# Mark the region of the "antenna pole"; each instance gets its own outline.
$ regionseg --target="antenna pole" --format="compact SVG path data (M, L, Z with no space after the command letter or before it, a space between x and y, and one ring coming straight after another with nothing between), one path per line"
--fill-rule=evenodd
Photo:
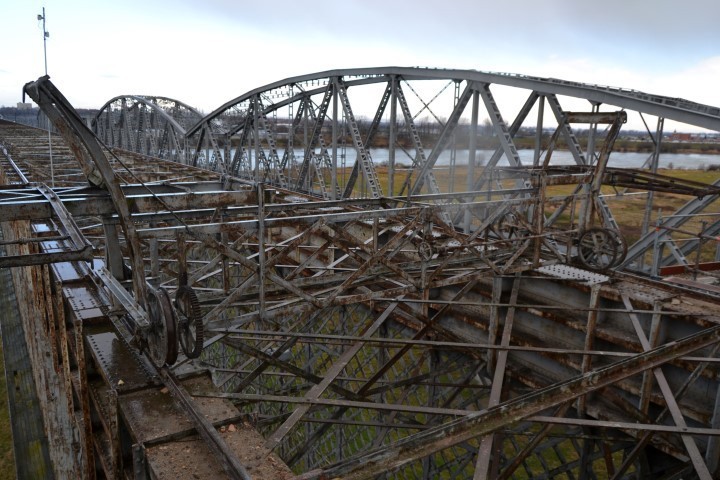
M45 75L48 76L47 57L47 38L49 38L49 33L46 29L46 19L45 6L42 9L42 15L38 15L38 20L42 19L43 25L43 41L44 61ZM54 170L52 149L51 124L48 117L47 127L48 131L49 154L50 164L50 175L51 187L55 188L54 179Z

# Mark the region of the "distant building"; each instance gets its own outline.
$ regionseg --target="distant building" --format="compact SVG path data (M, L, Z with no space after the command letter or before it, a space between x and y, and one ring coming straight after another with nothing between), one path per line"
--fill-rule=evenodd
M670 137L670 141L675 142L689 142L693 140L692 134L688 133L680 133L674 132Z
M32 103L17 102L17 109L22 110L31 110L32 108Z

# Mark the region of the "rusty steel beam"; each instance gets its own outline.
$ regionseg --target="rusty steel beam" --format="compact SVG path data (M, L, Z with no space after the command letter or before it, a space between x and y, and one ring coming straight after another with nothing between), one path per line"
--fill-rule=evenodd
M190 417L195 425L198 432L211 448L216 457L220 462L223 468L230 478L234 480L250 480L251 478L246 469L238 458L236 453L229 448L211 422L200 413L197 405L190 395L180 385L174 374L167 368L161 368L158 373L163 379L165 384L170 390L172 394L179 402Z
M617 112L577 112L565 111L565 118L568 123L608 124L613 124L619 121L624 124L627 117L627 113L623 111Z
M47 75L27 84L22 88L40 107L53 122L75 154L89 182L93 185L107 188L119 215L119 219L128 243L132 267L133 289L137 301L144 305L147 297L144 270L141 261L141 248L140 241L130 217L130 211L114 170L94 135L82 121L68 101L50 81Z
M678 427L683 428L687 427L686 421L670 386L662 369L658 368L651 369L655 380L661 391L667 408L674 422ZM710 472L702 457L694 438L689 435L681 434L681 438L694 467L696 473L701 480L712 480L713 476ZM634 329L645 351L649 351L653 347L635 315L630 314ZM632 309L631 300L625 295L622 299L630 311Z

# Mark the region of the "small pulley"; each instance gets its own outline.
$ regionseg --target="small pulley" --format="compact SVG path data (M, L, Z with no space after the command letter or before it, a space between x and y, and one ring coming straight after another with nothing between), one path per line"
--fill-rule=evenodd
M417 248L419 257L424 261L428 261L433 258L434 252L431 244L424 240L420 242Z
M590 228L582 233L578 240L578 257L583 266L591 270L602 271L618 266L624 260L627 253L627 245L622 236L618 231L612 229L598 228Z

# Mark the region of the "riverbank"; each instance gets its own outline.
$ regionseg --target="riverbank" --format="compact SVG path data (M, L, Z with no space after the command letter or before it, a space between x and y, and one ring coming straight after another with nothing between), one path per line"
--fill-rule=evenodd
M679 142L666 140L661 143L661 153L694 154L720 154L720 143L686 142ZM634 153L652 153L655 149L654 142L621 136L615 143L613 152ZM481 150L494 150L500 146L498 137L479 134L476 138L475 147ZM536 150L536 140L534 136L517 136L512 139L517 150ZM382 149L389 149L389 140L387 132L378 132L369 144L369 148ZM399 132L396 141L398 147L406 149L414 149L413 139L406 132ZM460 133L455 135L450 141L459 150L470 148L468 135ZM437 142L438 134L421 134L420 139L424 147L428 149ZM569 150L563 138L559 138L555 146L555 150L562 151ZM346 135L338 139L339 145L353 146L352 138ZM587 148L587 136L577 136L578 141L584 152ZM541 144L541 150L547 150L551 135L544 135ZM285 148L287 139L279 138L275 141L279 148ZM329 134L323 134L324 145L332 145L332 139ZM602 146L602 139L598 138L595 147L599 150ZM303 139L298 134L295 145L301 145ZM233 137L233 147L238 147L239 139Z

